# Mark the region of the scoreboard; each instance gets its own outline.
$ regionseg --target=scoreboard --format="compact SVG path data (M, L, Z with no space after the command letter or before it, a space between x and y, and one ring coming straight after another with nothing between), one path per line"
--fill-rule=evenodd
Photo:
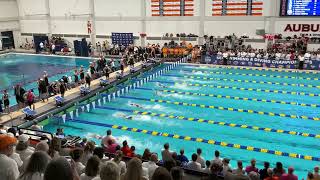
M320 16L320 0L281 0L281 10L280 15L283 16Z

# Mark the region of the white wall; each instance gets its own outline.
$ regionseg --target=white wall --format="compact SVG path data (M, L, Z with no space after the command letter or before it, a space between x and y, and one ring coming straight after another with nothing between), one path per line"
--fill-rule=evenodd
M19 15L22 17L28 17L38 15L44 15L48 13L46 9L46 7L45 0L17 0L19 9Z
M90 13L89 4L89 0L50 0L50 15L54 17L59 16L57 17L74 16L82 16L87 15Z
M141 0L95 0L95 12L96 16L104 17L109 16L113 17L114 16L118 17L129 16L137 17L141 16ZM147 1L149 0L145 0Z
M191 33L195 34L199 34L199 21L154 21L147 21L146 24L146 32L148 36L162 36L166 33L173 33L174 35L178 33L187 33L187 34Z
M18 9L16 1L12 0L6 0L4 1L0 1L0 18L9 17L18 17Z
M139 21L97 21L96 24L97 29L96 30L96 34L99 35L111 35L112 32L117 32L130 33L134 33L134 35L139 36L140 32L142 31L141 26L141 22Z

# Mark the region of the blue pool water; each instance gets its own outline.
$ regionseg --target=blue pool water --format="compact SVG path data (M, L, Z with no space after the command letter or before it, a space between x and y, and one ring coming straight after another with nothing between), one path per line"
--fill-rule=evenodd
M97 134L103 136L108 127L115 125L183 136L236 144L290 153L319 157L320 139L320 99L319 74L309 74L294 72L279 72L202 67L187 65L180 65L136 89L110 102L102 103L89 111L79 112L79 116L72 120L67 120L65 124L58 123L56 119L51 119L43 123L45 130L53 132L59 127L63 127L66 133L90 138L100 144L100 140L93 138ZM245 166L249 164L251 158L256 158L258 167L262 169L264 161L268 161L274 166L276 162L281 161L285 167L294 166L299 178L306 177L308 171L312 170L315 165L319 165L319 161L313 161L229 147L161 136L156 136L146 133L129 131L121 129L112 129L113 133L118 139L120 144L124 140L128 140L129 145L135 145L139 154L147 147L155 152L160 153L164 143L169 142L171 150L179 152L180 148L184 148L187 156L190 158L197 148L202 148L204 158L209 160L213 159L215 150L219 150L222 157L230 157L232 166L236 168L236 160L243 160ZM131 103L141 104L143 108L131 107ZM220 123L209 124L207 120L212 120ZM168 65L164 65L153 70L154 72ZM153 72L148 72L139 78L142 78ZM134 111L147 112L143 114L134 113ZM272 132L283 129L284 133ZM240 128L244 124L249 128ZM303 137L302 133L310 133ZM268 128L273 130L262 130ZM255 126L259 127L257 131Z
M43 77L44 71L48 73L50 82L59 79L64 75L72 75L75 68L79 68L82 64L86 68L88 67L91 60L90 58L63 57L55 56L31 55L13 54L8 54L0 56L0 90L1 92L5 89L9 90L10 98L10 106L17 104L14 95L13 88L12 88L15 84L19 83L23 84L23 87L25 90L34 89L35 94L38 95L37 84L36 82L38 78Z

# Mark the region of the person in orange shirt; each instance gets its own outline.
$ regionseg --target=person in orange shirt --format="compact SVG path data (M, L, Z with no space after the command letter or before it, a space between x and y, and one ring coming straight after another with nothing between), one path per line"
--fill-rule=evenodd
M167 47L163 47L162 49L163 57L166 58L167 58L168 54L168 48Z
M190 42L187 46L187 47L190 51L193 47L191 43Z
M174 56L177 57L179 56L179 47L175 47L174 50Z
M268 177L267 177L263 180L279 180L279 177L275 176L274 177L273 170L272 168L269 168L267 169Z
M169 51L170 52L169 56L172 57L174 56L174 48L170 48Z
M179 55L181 58L184 54L184 50L185 52L184 48L180 47L179 51Z

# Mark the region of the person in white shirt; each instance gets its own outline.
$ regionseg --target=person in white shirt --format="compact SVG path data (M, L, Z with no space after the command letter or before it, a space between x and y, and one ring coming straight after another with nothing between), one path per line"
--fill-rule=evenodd
M40 51L42 51L44 48L44 43L42 42L40 42L39 47L40 47Z
M120 174L124 174L126 171L126 164L123 160L122 162L123 154L123 152L119 150L115 152L117 153L116 154L115 157L111 160L116 163L120 169Z
M305 59L303 55L301 53L298 57L299 61L299 69L303 69L304 61Z
M194 153L193 155L192 153L192 161L191 161L187 164L186 168L197 171L201 171L201 164L196 161L198 156L196 156L198 155Z
M275 54L276 60L279 60L281 58L281 54L282 53L278 52Z
M307 51L304 55L304 60L307 61L311 59L311 54L308 52Z
M35 148L35 152L39 152L39 151L47 153L49 150L49 144L48 146L47 142L43 141L41 141L38 143L37 144ZM23 173L25 171L31 156L30 156L28 157L27 157L23 163L22 167L20 169L20 173Z
M91 180L93 179L98 175L100 163L100 159L96 156L92 156L88 161L85 169L85 173L81 174L80 179L81 180Z
M207 160L206 163L206 167L202 169L204 173L208 173L208 175L211 171L210 168L211 164L209 160Z
M47 166L51 159L49 155L47 153L40 151L38 152L36 152L31 155L30 159L25 171L19 176L18 180L42 180L44 175L44 172Z
M235 169L231 172L234 174L243 175L245 174L245 170L243 169L243 165L242 161L238 160L240 161L237 161L237 169Z
M223 59L223 65L227 65L228 58L229 56L229 54L226 50L225 53L224 51L222 55Z
M7 135L1 134L0 137L0 174L1 180L15 180L18 178L19 174L17 163L12 159L8 157L13 154L14 150L14 147L16 143L16 139Z
M215 163L221 165L222 167L222 159L220 157L220 152L216 150L215 153L215 158L211 161L211 165Z
M71 157L74 161L75 162L75 166L77 173L81 175L84 171L85 170L85 166L83 165L81 161L82 159L83 154L83 150L81 149L75 148L77 149L72 150L70 153Z
M18 137L18 143L16 147L16 153L18 153L19 154L22 161L25 162L26 158L30 156L34 153L34 148L29 146L29 139L30 137L28 135L24 134L23 134Z
M247 56L247 52L243 51L240 53L241 58L242 57L246 57Z
M151 178L153 176L154 172L159 166L155 164L158 162L158 158L156 154L152 154L150 158L150 161L146 162L144 162L142 163L142 167L144 167L148 169L149 177Z
M230 160L231 159L225 158L224 158L222 162L223 162L223 171L222 172L223 174L227 174L227 172L232 172L232 169L229 164Z
M170 144L166 143L164 145L164 151L163 149L161 153L163 162L168 161L172 159L172 153L169 149L169 145Z
M109 128L109 130L107 130L107 135L102 138L101 145L103 147L108 147L108 141L109 139L112 140L113 143L116 143L116 139L112 136L112 132Z
M205 168L205 161L203 157L201 156L202 152L202 151L199 147L197 150L197 160L196 161L201 164L201 168Z
M118 166L115 162L111 161L107 161L105 165L103 165L100 171L100 176L93 179L94 180L120 180L120 170Z

